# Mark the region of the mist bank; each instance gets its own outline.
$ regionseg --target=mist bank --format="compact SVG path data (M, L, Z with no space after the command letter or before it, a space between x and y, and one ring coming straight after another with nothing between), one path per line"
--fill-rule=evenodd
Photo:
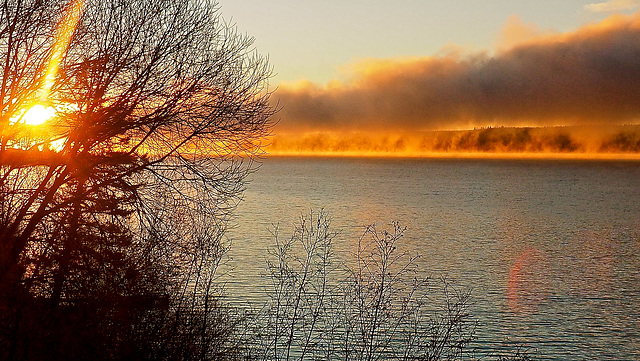
M503 43L493 51L451 51L433 56L404 59L375 59L358 62L350 67L346 79L323 84L304 82L280 85L272 99L280 106L278 131L351 131L392 129L397 131L459 129L493 126L534 126L640 124L640 13L629 16L616 15L597 23L586 25L572 32L539 34L516 19L511 19L503 30ZM525 39L520 35L525 32L533 33Z
M542 156L559 155L581 157L590 157L595 156L640 158L640 125L624 125L603 127L593 126L540 127L491 127L468 130L404 132L340 132L332 131L305 133L280 133L272 138L266 149L269 155L343 155L418 156L441 156L464 155L490 156L501 155Z

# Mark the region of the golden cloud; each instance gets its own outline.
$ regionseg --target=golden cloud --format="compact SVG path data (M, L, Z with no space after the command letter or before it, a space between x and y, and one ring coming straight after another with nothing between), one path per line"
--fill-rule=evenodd
M281 104L280 123L275 131L319 131L338 130L351 131L467 129L490 126L534 126L639 123L640 116L640 13L632 16L613 16L599 23L585 26L571 33L554 34L526 26L514 18L507 23L504 33L525 31L528 39L493 55L482 51L467 55L454 55L394 60L372 60L353 65L353 79L347 82L333 82L325 86L309 83L281 86L273 98Z

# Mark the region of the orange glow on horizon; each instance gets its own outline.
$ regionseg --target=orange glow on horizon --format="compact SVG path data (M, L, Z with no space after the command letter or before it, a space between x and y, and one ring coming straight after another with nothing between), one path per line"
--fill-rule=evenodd
M619 160L640 161L640 154L612 153L587 153L577 154L555 153L494 153L472 152L463 153L445 152L416 153L398 152L389 153L377 152L279 152L275 153L267 151L265 157L292 157L310 158L314 157L323 158L396 158L451 159L557 159L594 160Z
M621 159L640 160L640 125L628 125L626 126L614 126L522 128L483 128L463 131L383 132L348 132L330 131L314 133L293 132L278 134L268 141L269 145L264 149L269 156L372 157L473 158L548 158L571 159Z

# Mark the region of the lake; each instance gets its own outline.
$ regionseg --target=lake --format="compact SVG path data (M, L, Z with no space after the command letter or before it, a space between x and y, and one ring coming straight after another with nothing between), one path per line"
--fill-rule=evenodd
M471 289L473 298L472 313L479 320L476 347L479 351L506 343L523 343L535 350L536 360L640 360L640 161L568 160L313 158L267 158L260 169L250 177L243 203L238 208L237 227L228 234L233 241L231 253L234 271L227 289L231 300L259 303L263 297L266 249L274 243L270 231L275 223L279 225L281 237L289 237L300 216L324 209L332 219L333 229L340 233L334 242L338 250L347 251L364 231L364 226L375 223L379 229L391 229L390 222L396 220L408 228L400 246L410 251L421 253L420 268L425 275L446 277L457 284Z

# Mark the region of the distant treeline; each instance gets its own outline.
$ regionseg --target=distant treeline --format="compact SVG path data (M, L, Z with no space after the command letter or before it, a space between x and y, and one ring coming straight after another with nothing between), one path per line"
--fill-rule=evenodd
M434 153L529 153L552 154L640 154L640 124L639 125L610 126L524 127L490 127L471 130L435 131L390 134L370 133L317 133L301 135L287 134L276 135L268 148L268 152L275 155L325 153L348 154L372 153L383 154L412 154L416 155Z

